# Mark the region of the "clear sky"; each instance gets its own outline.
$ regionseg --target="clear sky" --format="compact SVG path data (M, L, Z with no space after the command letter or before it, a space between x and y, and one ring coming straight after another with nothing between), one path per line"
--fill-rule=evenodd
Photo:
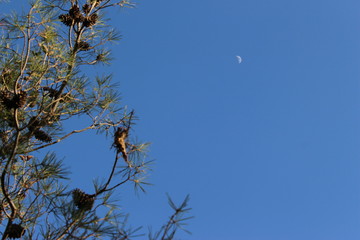
M124 104L135 109L139 119L132 137L152 142L149 159L156 159L149 181L155 185L147 188L148 192L137 196L128 188L117 193L124 212L131 212L130 221L133 226L141 225L158 227L170 213L165 193L169 193L177 203L190 193L193 219L189 221L188 229L193 235L179 234L178 239L193 240L354 240L360 237L360 2L355 0L221 0L176 1L162 0L139 0L137 9L117 10L112 13L112 21L124 37L119 44L113 46L114 65L105 68L107 72L112 72L122 94ZM72 186L91 190L91 180L96 176L107 175L114 155L108 150L112 140L91 134L83 134L58 146L72 171ZM236 55L242 56L243 62L239 64Z

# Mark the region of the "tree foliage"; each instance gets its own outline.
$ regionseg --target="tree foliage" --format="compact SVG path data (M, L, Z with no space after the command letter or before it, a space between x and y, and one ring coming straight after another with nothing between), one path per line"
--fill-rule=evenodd
M145 154L148 143L132 143L128 138L136 119L134 111L128 111L120 102L119 95L111 80L111 75L99 76L90 73L89 67L96 64L109 64L110 58L109 43L121 39L117 31L107 24L105 10L115 7L134 7L130 1L94 0L35 0L30 3L28 11L22 14L15 13L3 17L0 21L0 52L1 56L0 65L0 178L1 192L0 221L2 239L14 238L33 239L127 239L141 235L140 228L127 228L127 215L119 210L111 197L117 189L127 183L133 183L137 188L144 190L144 180L148 167ZM47 152L47 148L76 134L90 130L95 130L100 133L112 136L109 144L113 147L115 154L112 167L102 183L96 184L92 193L87 193L80 189L67 189L68 173L67 169L57 157L55 152ZM148 234L148 239L173 239L176 232L187 218L182 217L187 211L188 196L180 206L176 206L169 197L169 203L175 212L158 232ZM65 129L64 123L75 116L88 117L90 124L80 129Z

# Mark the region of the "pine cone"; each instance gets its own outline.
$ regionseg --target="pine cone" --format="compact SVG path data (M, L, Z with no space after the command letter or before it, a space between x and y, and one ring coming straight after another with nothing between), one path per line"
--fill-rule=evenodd
M89 27L95 25L98 19L98 15L95 13L92 14L84 19L83 24L85 27Z
M51 136L47 134L47 133L43 131L38 129L39 130L35 130L34 135L36 139L41 141L44 142L51 142L52 140Z
M69 11L69 15L73 18L76 18L80 13L81 15L79 7L77 5L73 5L70 9Z
M9 238L21 238L24 234L26 230L19 224L10 224L7 229L5 233L5 235Z
M75 189L72 193L74 204L81 210L87 211L92 209L95 199L94 195L91 195L87 194L79 189Z
M32 117L29 121L29 125L28 127L29 131L33 132L34 131L40 128L41 123L40 122L37 118L36 120L36 117Z
M76 5L74 5L74 7L73 5L69 11L69 14L73 19L75 22L80 22L84 21L84 17L80 11L79 7Z
M84 41L80 41L77 45L77 49L80 51L86 51L90 50L90 44Z
M84 4L82 8L83 12L86 14L88 14L90 12L91 8L92 7L88 4Z
M20 91L20 93L19 94L15 94L15 96L13 97L14 105L15 103L15 108L21 108L26 104L27 98L27 93L24 91Z
M68 14L63 14L59 16L59 18L63 24L65 24L67 26L71 26L73 22L73 18Z

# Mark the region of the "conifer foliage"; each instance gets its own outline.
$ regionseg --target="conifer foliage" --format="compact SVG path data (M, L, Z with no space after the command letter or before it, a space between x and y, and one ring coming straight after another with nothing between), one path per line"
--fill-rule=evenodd
M186 219L188 197L177 207L169 197L169 203L174 212L159 231L145 235L140 228L131 228L126 225L127 215L113 203L114 193L125 184L133 184L138 189L143 190L149 162L146 161L145 154L148 143L132 143L133 124L137 120L133 111L129 111L122 104L111 80L111 75L95 76L88 73L93 64L109 64L109 43L119 40L119 34L104 21L108 11L115 7L134 7L133 3L126 0L34 0L29 3L28 11L23 14L1 15L0 24L0 174L0 232L3 239L132 239L137 236L145 236L149 239L173 239L178 229L182 227ZM114 152L113 164L108 176L93 176L103 178L105 182L95 183L91 193L78 189L67 189L68 173L67 169L57 157L55 152L48 152L47 148L80 133L93 130L110 136L109 144ZM89 119L90 124L80 129L68 129L63 127L64 123L75 116Z

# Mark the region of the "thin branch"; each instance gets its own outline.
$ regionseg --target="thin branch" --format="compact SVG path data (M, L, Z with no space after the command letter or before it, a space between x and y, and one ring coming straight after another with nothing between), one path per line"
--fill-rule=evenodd
M111 181L115 171L116 167L119 157L118 156L120 155L116 154L113 166L111 172L107 181L103 188L96 193L95 192L95 196L96 196L106 191L107 188Z
M71 132L56 140L52 142L30 150L23 153L28 153L39 150L40 149L53 145L60 142L65 139L72 135L72 134L79 133L83 132L87 130L96 128L97 127L93 124L88 127L78 130L74 130Z

